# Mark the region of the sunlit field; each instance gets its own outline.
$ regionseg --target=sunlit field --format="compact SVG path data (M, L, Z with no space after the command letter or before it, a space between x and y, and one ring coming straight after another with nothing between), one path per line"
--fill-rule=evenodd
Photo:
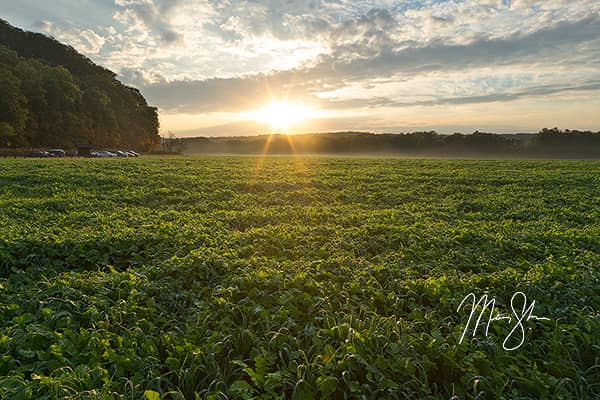
M0 398L5 399L384 399L424 398L433 399L591 399L600 397L600 161L471 161L334 158L296 158L208 157L187 158L0 160ZM456 311L467 294L494 297L499 311L510 315L510 298L519 290L535 303L534 314L549 320L525 320L523 345L508 351L502 345L515 323L494 320L485 336L487 313L474 337L471 329L459 343L469 316L468 308Z

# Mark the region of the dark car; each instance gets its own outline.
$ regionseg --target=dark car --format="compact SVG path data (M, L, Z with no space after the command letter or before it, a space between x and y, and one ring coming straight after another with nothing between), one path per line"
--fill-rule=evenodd
M46 158L51 157L49 153L45 151L33 151L25 154L26 157L41 158Z
M47 150L47 152L50 156L51 157L65 157L65 151L61 149L49 149L51 150Z

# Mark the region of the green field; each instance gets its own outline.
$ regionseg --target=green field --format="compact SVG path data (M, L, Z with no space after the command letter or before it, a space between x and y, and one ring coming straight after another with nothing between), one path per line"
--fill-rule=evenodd
M600 161L470 161L334 158L292 158L208 157L87 160L0 160L0 399L250 399L363 399L412 398L459 399L592 399L600 396ZM511 296L519 290L536 302L534 315L551 319L525 321L525 340L520 348L509 352L501 346L513 323L494 321L486 338L483 323L474 338L470 333L458 344L469 314L456 308L469 292L496 298L499 310L508 313Z

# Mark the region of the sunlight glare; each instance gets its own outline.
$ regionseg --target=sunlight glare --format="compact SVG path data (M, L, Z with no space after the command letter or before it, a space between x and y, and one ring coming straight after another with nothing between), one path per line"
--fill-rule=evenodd
M300 123L312 117L312 111L306 107L298 104L290 103L286 101L274 101L269 104L253 112L253 118L258 121L270 124L273 129L278 130L287 131L290 126Z

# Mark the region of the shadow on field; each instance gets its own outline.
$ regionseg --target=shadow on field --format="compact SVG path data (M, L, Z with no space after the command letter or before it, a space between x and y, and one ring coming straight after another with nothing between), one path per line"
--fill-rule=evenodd
M113 266L118 270L124 270L129 267L143 265L151 261L155 263L170 257L173 250L160 237L144 236L137 236L123 238L108 237L103 239L93 237L87 240L56 242L26 239L9 242L0 239L0 276L6 277L12 272L34 268L50 269L54 271L73 270L94 270L108 265Z

